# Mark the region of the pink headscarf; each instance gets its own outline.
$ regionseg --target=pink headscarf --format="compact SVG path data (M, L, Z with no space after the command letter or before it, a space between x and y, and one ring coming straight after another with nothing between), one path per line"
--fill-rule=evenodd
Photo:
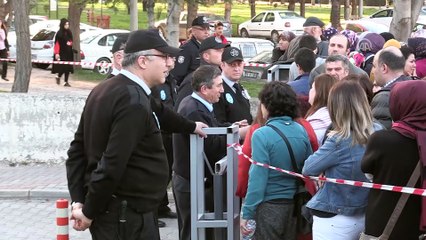
M392 89L390 93L390 111L393 121L392 129L398 132L404 136L416 140L418 147L420 160L423 167L421 172L425 172L426 162L426 85L426 81L420 80L412 80L408 81L404 81L396 84ZM422 230L426 230L426 198L422 198L422 205L420 229ZM422 188L426 188L426 179L422 177Z

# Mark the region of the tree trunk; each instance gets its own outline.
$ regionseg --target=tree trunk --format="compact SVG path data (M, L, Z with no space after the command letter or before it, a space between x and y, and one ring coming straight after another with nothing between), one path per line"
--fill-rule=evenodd
M226 0L225 3L225 12L224 17L226 21L230 22L231 13L232 7L232 0Z
M28 90L30 79L32 67L31 62L31 55L30 40L28 16L29 14L29 1L25 0L13 0L12 2L15 15L15 26L17 38L17 44L16 48L17 54L17 60L15 68L15 75L14 82L12 88L12 92L28 92Z
M138 10L137 5L138 1L136 0L130 0L129 4L130 8L130 30L133 31L138 30Z
M351 10L351 14L353 17L357 16L357 0L351 0L352 9Z
M406 42L409 37L416 22L422 5L422 1L414 0L394 0L394 12L393 17L390 28L390 32L394 35L397 40L402 42Z
M330 20L333 27L337 29L339 26L340 28L340 4L339 0L331 0L331 5L332 3L331 9L331 13Z
M167 20L166 37L168 44L172 46L177 47L179 46L179 30L180 32L179 25L180 16L182 5L184 4L183 0L168 0L168 11L167 16L168 16Z
M349 20L350 14L350 0L345 0L344 3L344 18L345 20Z
M296 0L289 0L288 10L293 11L295 11L295 4Z
M256 15L256 11L255 7L256 3L255 5L255 0L249 0L250 7L251 13L251 18L252 18Z
M316 2L316 0L311 0L311 5L314 6L315 6Z
M196 0L188 0L187 5L187 29L191 28L192 21L196 18L198 11L198 1Z
M141 11L146 12L147 10L147 5L146 7L147 1L148 0L142 0L142 2L143 10Z
M68 15L68 20L70 25L70 29L73 34L73 49L77 50L77 52L74 56L74 60L75 62L79 62L81 61L80 50L80 21L82 12L86 5L87 1L87 0L82 1L80 0L70 0L69 2ZM81 66L75 64L74 68L81 68Z
M305 17L305 12L306 12L305 8L306 10L305 5L305 0L300 0L300 15L303 17Z
M155 28L155 16L154 12L155 2L154 0L148 0L147 3L147 7L148 23L148 28Z

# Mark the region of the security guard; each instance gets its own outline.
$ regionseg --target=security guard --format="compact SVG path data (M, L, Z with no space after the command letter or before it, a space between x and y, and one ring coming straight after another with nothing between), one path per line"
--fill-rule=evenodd
M177 96L176 84L175 80L173 76L169 74L166 78L166 82L151 89L151 94L157 101L161 101L163 106L173 110ZM163 129L161 129L162 138L164 147L166 152L169 168L168 177L170 183L172 175L173 156L172 133ZM158 218L177 218L176 212L172 212L168 205L169 204L167 191L165 191L164 196L158 208ZM167 226L164 221L158 220L158 224L159 228Z
M250 110L250 105L249 101L250 97L248 93L239 82L242 75L244 66L243 57L241 50L235 47L226 47L222 55L222 62L221 66L224 92L221 95L219 102L214 104L214 112L217 120L223 124L227 123L232 124L246 119L248 124L251 124L253 120Z
M179 54L176 59L176 63L175 68L170 73L175 77L177 85L181 84L185 77L199 67L200 63L200 59L199 50L201 42L209 36L210 26L205 16L199 16L193 20L192 25L191 31L192 35L191 39L186 42L185 44L180 47L182 50Z

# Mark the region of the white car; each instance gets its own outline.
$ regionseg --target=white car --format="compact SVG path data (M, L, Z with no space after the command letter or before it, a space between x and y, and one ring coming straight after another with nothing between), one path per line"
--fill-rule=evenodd
M112 63L112 55L111 50L114 43L117 37L121 34L131 32L127 30L115 29L101 29L103 30L91 31L85 32L80 35L81 40L80 44L81 50L85 57L84 62L97 63ZM92 69L97 72L103 75L107 75L112 71L112 67L108 66L95 66L93 64L89 65L82 65L82 68L88 69Z
M53 60L53 53L54 41L56 33L59 29L59 21L58 24L54 29L44 29L35 34L31 40L31 58L34 60L50 61ZM86 24L80 23L80 34L87 31L91 31L100 30L100 28L93 27ZM51 64L38 63L33 64L38 68L46 69Z
M221 21L224 24L223 29L223 35L226 37L231 37L232 33L232 24L224 19L224 17L211 13L202 12L198 12L196 16L205 16L210 25L210 33L213 34L214 32L214 25L217 21ZM181 12L179 20L179 40L185 40L188 38L187 29L187 13L185 12ZM161 34L165 35L166 27L166 23L167 19L164 19L159 21L155 22L155 26L159 29Z
M390 31L389 30L393 15L393 9L389 8L389 9L380 10L365 18L361 18L360 21L367 21L372 23L376 23L384 25L389 29L386 31ZM422 7L420 11L419 16L417 22L424 22L426 19L426 7Z
M9 58L11 58L15 59L16 57L16 38L15 25L14 20L12 20L9 28L8 31L7 37L9 45ZM48 17L39 15L29 15L29 23L30 27L31 25L41 21L47 21L48 19Z
M303 24L307 20L296 13L292 11L282 10L274 10L272 11L267 11L260 13L248 21L241 23L238 28L239 33L241 37L259 37L270 38L274 42L278 42L279 34L283 31L291 31L297 35L303 35Z
M60 20L47 20L45 21L40 21L33 24L29 26L30 34L30 38L31 38L41 30L44 29L59 30ZM89 25L84 23L80 23L80 32L82 32L90 30L99 30L100 28Z
M272 52L273 48L274 50L274 45L271 41L263 39L249 38L237 38L239 37L234 38L230 37L232 38L227 38L228 42L230 42L231 46L239 48L242 52L243 57L245 62L248 62L251 58L264 51L268 51Z

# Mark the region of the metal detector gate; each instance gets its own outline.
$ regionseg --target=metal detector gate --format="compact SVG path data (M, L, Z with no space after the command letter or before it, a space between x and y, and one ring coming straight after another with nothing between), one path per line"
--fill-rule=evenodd
M193 133L190 137L190 165L191 215L191 240L205 240L205 236L206 228L213 228L214 232L215 240L236 240L240 239L239 227L240 209L239 198L235 196L237 181L237 176L238 164L237 153L231 148L227 148L227 155L221 160L216 163L213 176L214 206L214 213L209 213L205 211L205 188L204 184L205 172L205 167L204 140ZM238 130L238 125L226 128L207 128L202 130L208 135L227 135L227 144L238 143L239 139ZM224 210L223 201L224 187L223 181L226 181L226 213Z

